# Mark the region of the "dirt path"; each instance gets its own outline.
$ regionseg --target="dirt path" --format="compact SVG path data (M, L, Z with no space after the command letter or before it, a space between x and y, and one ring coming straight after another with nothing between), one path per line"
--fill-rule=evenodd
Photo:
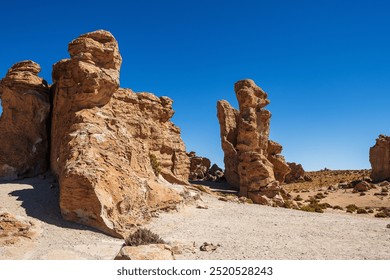
M181 247L187 248L181 255L177 255L176 259L362 259L390 259L390 230L386 226L390 223L390 219L379 219L333 213L310 213L301 211L255 205L224 202L208 195L203 195L202 199L209 209L199 209L194 206L188 207L177 213L163 213L149 225L150 229L172 244L179 240ZM213 252L203 252L198 249L205 242L222 245ZM194 253L190 249L195 242Z
M9 246L0 246L0 259L108 259L113 259L119 251L123 241L116 239L95 231L90 228L65 221L61 217L58 204L58 188L53 183L54 179L50 177L46 179L36 178L22 180L15 182L0 182L0 211L8 212L14 215L30 221L34 224L32 230L36 233L36 237L32 239L21 238L21 241Z

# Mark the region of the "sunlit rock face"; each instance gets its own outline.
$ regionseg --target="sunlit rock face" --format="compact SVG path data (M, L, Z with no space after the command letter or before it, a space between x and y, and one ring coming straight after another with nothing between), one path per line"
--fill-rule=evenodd
M271 113L264 108L269 104L266 93L251 80L240 80L235 84L234 88L239 105L239 110L234 109L227 101L223 100L217 102L217 114L220 125L220 129L222 148L224 152L225 174L226 180L232 185L236 186L242 196L246 196L252 199L255 203L272 205L273 204L281 205L284 203L283 198L284 190L279 186L279 182L283 182L286 175L290 170L280 153L282 149L281 145L275 142L269 140L270 123Z
M39 65L32 61L22 61L12 66L8 71L6 75L0 82L0 94L2 109L0 121L0 178L13 179L36 176L46 171L48 167L48 132L47 128L48 124L50 110L49 93L49 88L45 80L37 76L41 69Z
M369 157L372 168L371 178L374 182L378 182L386 180L390 181L390 136L380 135L376 141L376 144L370 148L370 157Z
M179 192L171 188L171 183L186 184L189 176L189 160L185 152L185 146L180 136L180 130L170 120L174 113L172 106L173 101L167 97L157 97L150 93L136 93L129 89L119 89L119 76L121 57L116 39L108 31L95 31L81 36L69 44L70 59L62 60L54 65L53 70L54 93L52 135L51 166L54 173L59 177L60 189L60 206L63 218L94 227L114 236L125 236L136 227L146 222L154 211L175 208L183 199Z

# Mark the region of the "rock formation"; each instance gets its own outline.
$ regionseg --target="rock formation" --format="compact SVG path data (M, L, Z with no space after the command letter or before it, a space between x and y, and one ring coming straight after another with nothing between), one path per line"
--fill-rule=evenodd
M285 180L286 175L288 175L291 171L290 167L289 166L286 162L284 156L281 155L281 154L283 147L278 143L274 141L270 140L268 142L268 151L267 149L268 155L268 160L273 164L274 168L273 167L274 171L275 179L280 182L278 183L283 183Z
M172 109L172 100L167 97L158 97L149 93L135 93L129 89L119 89L119 74L121 58L116 40L108 31L96 31L81 36L69 44L69 51L71 58L62 60L53 66L54 98L53 108L51 166L54 173L59 177L60 189L60 204L62 215L66 219L94 227L114 236L123 236L135 226L141 224L149 217L151 212L161 209L173 208L183 199L177 192L168 187L168 182L186 184L189 173L189 161L185 151L185 146L180 136L180 129L169 120L174 113Z
M40 71L40 66L36 63L32 61L22 61L12 66L7 73L5 77L0 82L0 96L2 103L3 110L0 121L0 177L12 179L35 176L46 171L48 166L48 146L47 123L50 110L49 93L49 89L47 83L41 78L37 76Z
M15 217L15 216L7 212L0 210L0 245L3 246L14 244L24 239L24 238L29 239L33 238L36 235L35 224L27 219L19 216Z
M305 171L302 166L301 164L296 164L298 163L292 162L293 163L287 162L288 165L291 170L291 172L286 175L285 180L286 183L302 182L306 181L305 178L309 178L310 177L305 177Z
M370 148L370 153L369 157L372 169L371 177L374 182L378 182L386 180L390 181L390 136L380 135L376 141L376 144Z
M281 152L281 146L274 142L269 142L270 121L271 113L267 110L263 108L269 104L266 93L251 80L241 80L236 83L234 87L239 105L239 110L232 108L228 102L223 100L217 103L218 118L220 125L222 148L224 152L225 172L225 176L228 183L237 187L240 191L240 195L251 198L255 203L264 204L272 204L283 205L284 201L282 196L286 194L275 177L275 172L281 181L289 170L288 166L284 163L284 159L276 155ZM270 158L275 164L275 165L268 159Z
M189 158L190 162L190 169L189 180L201 180L205 179L209 169L210 169L211 163L209 159L204 157L197 156L195 152L191 152L187 154Z

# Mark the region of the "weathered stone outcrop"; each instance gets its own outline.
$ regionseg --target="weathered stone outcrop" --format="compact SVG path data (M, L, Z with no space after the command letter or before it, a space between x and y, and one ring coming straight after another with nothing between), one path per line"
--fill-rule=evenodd
M370 152L369 157L372 169L371 178L374 182L378 182L386 180L390 181L390 136L380 135L376 141L376 144L370 148Z
M225 176L228 183L235 187L239 190L240 182L240 178L238 172L238 157L236 148L237 142L237 126L239 114L238 110L234 109L226 100L222 100L217 102L217 116L219 121L220 127L221 143L224 154Z
M201 180L205 179L209 169L210 169L211 163L209 159L204 157L197 156L195 152L191 152L187 154L189 158L190 162L190 169L189 180Z
M270 120L271 114L268 110L263 108L269 104L266 93L251 80L241 80L236 83L234 87L239 105L239 111L231 107L227 101L222 100L217 102L218 118L220 127L222 147L224 151L225 173L226 178L229 183L239 188L241 196L245 196L251 198L255 203L283 205L283 196L285 193L274 176L276 172L278 179L282 180L289 168L286 165L281 157L277 156L281 150L281 146L274 142L269 143ZM269 157L275 164L270 163Z
M273 164L274 168L274 172L275 178L279 183L283 183L285 181L286 175L290 173L291 171L290 167L288 165L285 160L284 156L281 155L281 154L283 147L278 143L274 141L270 140L268 142L268 160Z
M169 188L168 182L185 184L189 174L189 163L184 144L180 137L180 129L169 120L174 113L172 109L172 100L167 97L158 97L149 93L135 93L129 89L118 89L121 58L116 40L108 31L97 31L80 36L69 44L70 59L62 60L53 66L53 79L55 91L53 110L51 163L53 172L59 176L60 190L60 205L62 214L65 219L92 226L114 236L123 236L135 226L141 224L150 217L151 212L161 209L174 208L182 199L178 192Z
M12 66L7 73L5 77L0 82L0 95L3 111L0 120L0 176L8 179L12 179L35 176L46 171L48 166L48 146L47 123L50 110L49 93L48 83L38 76L41 67L36 63L32 61L22 61Z
M286 183L301 182L305 181L305 171L302 166L301 164L298 164L294 162L288 163L288 165L291 170L291 172L286 175L285 180Z

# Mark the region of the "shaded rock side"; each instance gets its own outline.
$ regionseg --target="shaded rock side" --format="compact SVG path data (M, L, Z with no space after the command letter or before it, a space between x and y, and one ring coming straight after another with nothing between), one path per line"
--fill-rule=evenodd
M288 170L284 163L284 159L278 157L278 149L282 147L275 142L271 142L272 146L269 154L268 150L271 112L263 108L269 104L266 93L251 80L242 80L235 83L234 87L239 105L239 111L232 108L228 102L223 100L217 103L218 118L220 126L222 148L224 152L225 172L226 180L231 184L239 188L241 196L245 196L251 198L255 203L266 204L272 204L276 201L281 205L283 204L282 189L275 177L275 170L281 181ZM268 157L276 164L272 164Z
M285 180L286 183L301 182L306 181L305 178L305 171L302 166L301 164L298 164L294 162L289 162L287 163L291 171L291 172L286 175Z
M371 165L372 169L371 178L374 182L378 182L386 180L390 181L390 136L380 135L376 140L376 144L370 148L369 158Z
M225 176L227 182L233 186L238 190L240 185L240 180L238 172L238 156L236 148L237 142L237 125L239 112L235 109L225 100L217 101L217 115L220 126L220 131L221 143L224 154Z
M48 167L48 134L47 130L48 118L50 112L49 89L47 83L37 75L41 70L39 65L32 61L22 61L12 66L9 70L4 78L0 81L0 94L3 110L0 120L0 176L9 179L14 179L35 176L46 171Z
M268 142L268 160L272 163L274 167L274 171L275 179L280 183L284 183L285 181L286 176L291 172L291 170L289 166L286 162L284 156L281 155L281 154L283 147L278 143L274 141L270 140Z
M53 76L55 91L52 129L53 133L52 142L53 147L51 155L53 172L59 176L60 190L60 206L63 218L94 227L114 236L124 236L129 231L148 220L152 212L163 209L175 208L183 199L178 192L169 188L168 182L186 184L189 173L189 161L185 151L185 146L180 136L180 129L169 120L174 113L172 109L172 100L167 97L158 97L149 93L135 93L129 89L119 89L119 69L121 60L116 39L107 31L97 31L80 36L68 46L72 59L63 60L54 65Z

